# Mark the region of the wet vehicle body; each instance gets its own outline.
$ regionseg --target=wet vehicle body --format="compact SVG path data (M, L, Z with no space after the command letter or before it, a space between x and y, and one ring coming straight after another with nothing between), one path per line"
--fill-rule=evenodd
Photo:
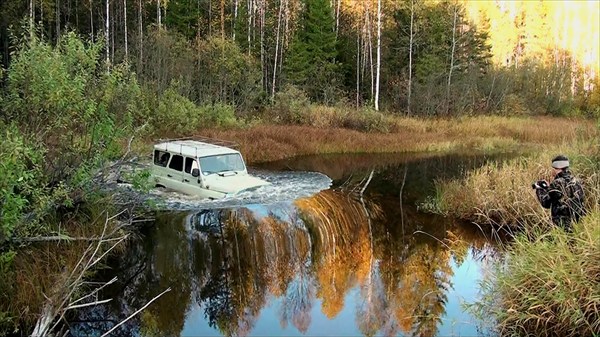
M248 173L245 163L240 152L224 144L234 144L208 139L175 139L163 141L154 145L152 169L152 176L156 187L164 187L185 194L214 199L218 199L235 195L243 191L251 190L269 183Z

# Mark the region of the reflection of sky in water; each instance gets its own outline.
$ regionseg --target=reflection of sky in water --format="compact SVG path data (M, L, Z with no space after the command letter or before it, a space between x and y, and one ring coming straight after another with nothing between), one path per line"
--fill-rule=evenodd
M291 324L282 329L279 319L279 313L282 302L282 298L269 297L265 306L262 310L250 335L255 336L354 336L361 335L356 322L356 315L357 301L363 301L360 297L360 286L355 286L346 293L343 308L333 319L328 319L321 311L322 303L321 299L315 298L310 312L311 316L311 324L304 335ZM462 306L464 302L473 303L477 298L479 288L478 283L481 277L481 262L475 260L470 249L462 264L459 268L452 258L451 265L454 274L451 280L452 287L447 294L448 300L445 306L446 312L438 326L438 336L477 336L481 334L478 330L477 321L468 313L464 311ZM204 310L197 304L193 304L188 312L181 336L221 336L218 330L210 327L204 317ZM377 335L382 335L380 331Z

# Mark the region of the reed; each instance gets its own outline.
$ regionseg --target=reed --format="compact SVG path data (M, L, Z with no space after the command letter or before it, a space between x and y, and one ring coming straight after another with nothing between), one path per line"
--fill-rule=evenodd
M548 231L538 228L532 228L519 235L510 245L504 261L496 263L482 283L482 299L468 308L481 318L494 318L490 322L500 336L592 336L600 334L600 244L600 209L596 206L589 215L575 225L572 234L555 227ZM545 218L539 221L550 221Z
M545 219L549 217L549 211L542 208L530 184L543 178L550 182L552 178L549 164L552 157L559 153L566 153L571 159L573 172L579 179L583 180L588 207L593 207L600 198L599 179L596 173L597 167L597 145L592 142L581 142L574 144L565 144L561 146L545 146L542 151L526 156L499 163L492 163L470 172L464 177L448 181L436 181L437 196L433 199L436 205L429 205L430 209L439 211L441 213L454 216L480 224L491 224L518 228L546 226Z

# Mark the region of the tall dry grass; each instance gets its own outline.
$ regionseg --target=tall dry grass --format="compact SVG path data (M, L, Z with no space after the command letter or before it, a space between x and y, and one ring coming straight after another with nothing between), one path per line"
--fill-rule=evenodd
M572 234L555 227L546 232L540 228L533 228L517 236L510 246L503 262L497 263L482 283L482 299L469 307L480 318L494 319L490 322L500 336L598 336L600 332L600 257L600 208L596 205L592 212L575 225Z
M546 226L550 211L542 208L538 201L534 191L531 187L532 183L541 179L552 181L552 170L550 166L551 159L559 153L567 154L571 159L572 171L583 183L586 194L586 202L589 208L599 203L600 197L599 189L600 177L596 173L598 168L597 155L598 148L595 142L582 142L572 144L564 144L558 147L548 146L541 151L530 155L499 163L492 163L470 172L464 177L448 181L440 181L436 183L437 194L432 208L444 214L451 215L480 224L490 224L520 228Z
M594 137L598 132L593 123L587 120L543 117L502 117L488 116L453 119L429 119L387 116L384 119L386 132L374 130L367 132L355 130L345 127L339 127L338 123L328 123L328 117L314 116L313 125L269 125L261 124L242 129L220 130L203 130L198 132L204 136L234 141L240 144L241 150L248 162L252 163L276 160L295 156L311 154L344 153L423 152L458 152L462 151L499 152L539 148L543 144L559 144L575 139L588 139Z

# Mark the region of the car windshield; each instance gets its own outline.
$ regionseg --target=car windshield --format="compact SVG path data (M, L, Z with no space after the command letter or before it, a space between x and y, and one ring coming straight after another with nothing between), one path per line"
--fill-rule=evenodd
M222 172L229 171L241 171L245 169L243 161L240 154L234 153L232 154L228 154L203 157L200 158L200 166L203 174L209 174Z

